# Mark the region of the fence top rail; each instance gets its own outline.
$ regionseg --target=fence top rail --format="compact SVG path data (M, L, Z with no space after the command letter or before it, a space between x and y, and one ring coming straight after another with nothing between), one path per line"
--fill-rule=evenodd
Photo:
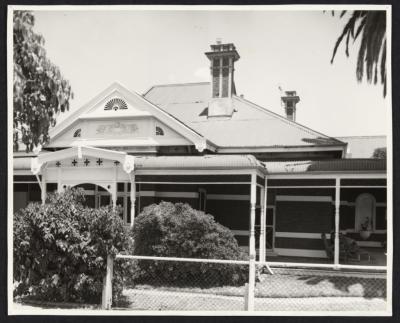
M257 265L263 265L272 268L310 268L333 269L339 269L360 270L383 271L387 271L387 266L352 265L336 264L301 263L277 262L264 262L256 261ZM119 254L116 255L116 259L148 260L151 260L185 262L210 263L248 265L250 260L236 260L216 259L194 258L167 257L151 256L129 255Z
M387 266L380 266L358 265L354 265L336 264L338 265L332 264L328 264L306 263L299 263L277 262L258 262L257 265L267 265L272 268L276 267L291 268L312 268L335 269L339 269L362 270L383 271L387 271Z
M122 259L145 260L152 260L167 261L190 262L204 263L229 264L248 265L250 261L246 260L235 260L215 259L193 258L188 258L168 257L148 256L130 255L118 254L117 256L116 254L116 259Z

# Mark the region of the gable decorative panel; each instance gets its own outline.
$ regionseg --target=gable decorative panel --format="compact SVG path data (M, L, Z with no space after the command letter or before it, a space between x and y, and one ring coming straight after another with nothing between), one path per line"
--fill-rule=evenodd
M123 100L119 98L114 98L110 100L105 104L104 110L112 110L127 109L127 103Z

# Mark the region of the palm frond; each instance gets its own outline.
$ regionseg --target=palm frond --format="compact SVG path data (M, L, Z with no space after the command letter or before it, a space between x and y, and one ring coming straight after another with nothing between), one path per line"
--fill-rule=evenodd
M352 30L354 31L354 28L357 22L357 20L365 13L362 11L354 11L352 15L346 24L342 32L342 33L337 40L335 44L331 60L331 63L333 63L335 56L340 45L343 39L346 35L350 35L353 33ZM346 47L346 53L348 53L348 45ZM346 40L346 44L348 44L348 40L347 42Z
M354 42L357 39L360 33L363 29L365 26L366 21L366 17L363 17L358 28L354 37Z
M345 53L348 58L349 54L349 41L353 38L353 44L360 35L361 38L356 67L356 76L358 81L362 81L365 75L368 82L373 82L375 85L378 81L378 74L380 74L381 82L384 88L384 97L386 94L386 11L354 11L344 27L334 46L331 63L333 63L335 56L340 45L346 36ZM340 17L344 16L343 11ZM354 33L355 28L356 32Z
M383 84L384 88L384 96L386 96L386 39L384 40L381 58L380 70L381 74L381 83Z

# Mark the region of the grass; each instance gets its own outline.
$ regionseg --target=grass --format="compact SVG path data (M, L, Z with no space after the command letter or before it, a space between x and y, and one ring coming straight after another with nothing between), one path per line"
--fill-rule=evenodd
M297 273L283 274L269 275L261 282L256 285L256 297L283 298L326 297L349 297L382 298L386 298L386 279L373 277L357 277L345 275L321 275Z
M382 273L332 271L327 270L289 269L274 269L274 275L263 274L260 281L256 282L255 295L255 309L266 311L377 311L383 311L386 307L386 275ZM227 286L203 288L199 287L178 287L171 285L158 286L142 284L123 290L124 302L117 305L114 309L142 310L215 311L242 311L244 307L245 286ZM47 309L86 309L90 310L99 309L98 305L73 304L67 303L31 302L26 298L20 299L21 303L15 304L19 310L36 308Z
M275 275L261 275L261 281L256 283L255 293L256 297L265 298L296 298L319 297L353 297L376 298L386 298L386 280L384 275L363 273L359 274L340 272L316 271L302 270L274 269ZM134 290L151 290L214 295L233 296L243 296L245 292L245 286L227 286L203 288L199 287L177 287L169 285L159 286L141 284L135 286Z

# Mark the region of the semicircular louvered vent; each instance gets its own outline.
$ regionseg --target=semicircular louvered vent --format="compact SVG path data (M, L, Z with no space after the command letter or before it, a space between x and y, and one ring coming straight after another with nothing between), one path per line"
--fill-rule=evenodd
M81 129L80 128L78 129L74 132L73 137L81 137Z
M125 101L119 98L114 98L110 100L105 104L104 110L116 110L114 111L121 109L127 109L127 105Z
M156 135L159 136L164 136L164 132L162 128L158 126L156 126Z

